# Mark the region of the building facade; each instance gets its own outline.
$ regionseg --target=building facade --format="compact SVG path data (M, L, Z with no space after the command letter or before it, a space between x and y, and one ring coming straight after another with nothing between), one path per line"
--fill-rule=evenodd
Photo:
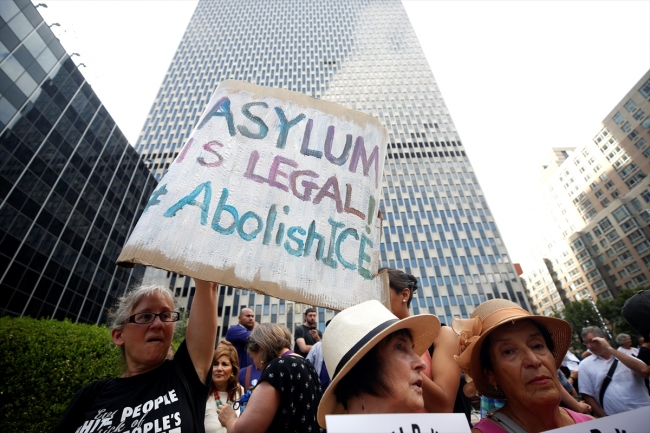
M418 277L421 284L412 304L413 313L435 313L448 324L453 316L467 316L483 300L502 296L529 308L523 291L464 147L403 7L398 0L277 1L199 2L149 113L135 148L148 158L151 169L159 180L179 152L219 82L228 78L301 92L371 114L382 121L390 133L389 150L384 169L382 213L385 217L381 256L383 266L399 268ZM220 336L234 322L241 306L254 308L258 321L283 323L291 329L302 320L303 306L228 287L220 287L219 315L223 318ZM192 296L192 281L180 275L168 275L170 285L181 299ZM319 315L320 328L333 313L321 309Z
M648 71L606 117L592 141L576 148L569 154L563 149L554 149L555 153L566 153L553 164L549 164L544 170L542 181L547 204L555 222L555 238L550 240L545 267L553 277L559 294L564 301L615 297L620 290L650 285L650 182L650 168L650 71ZM543 273L537 270L525 273L526 285L534 308L546 313L551 303L539 291L544 284Z
M108 309L130 284L142 277L143 267L130 270L117 267L115 262L124 243L156 185L156 181L138 154L128 142L79 70L30 1L26 0L3 0L0 4L0 286L3 294L0 303L0 315L64 318L89 323L104 323Z

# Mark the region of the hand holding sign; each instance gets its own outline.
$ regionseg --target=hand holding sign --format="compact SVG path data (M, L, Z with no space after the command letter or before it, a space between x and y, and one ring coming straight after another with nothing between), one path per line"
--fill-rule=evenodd
M119 264L142 264L279 297L340 310L370 299L387 300L385 281L374 277L378 267L381 221L376 218L381 190L382 172L388 138L385 128L371 116L297 93L226 80L217 89L193 133L151 197L140 220L118 259Z

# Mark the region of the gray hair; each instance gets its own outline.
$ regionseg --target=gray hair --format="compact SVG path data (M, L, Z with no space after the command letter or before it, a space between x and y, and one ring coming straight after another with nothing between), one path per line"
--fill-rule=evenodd
M277 324L267 323L256 325L248 339L246 350L250 353L256 353L263 349L264 350L263 361L268 364L272 360L278 357L279 352L284 348L291 349L292 337L290 331L285 327Z
M630 335L624 333L620 333L622 334L617 335L615 339L616 343L620 346L623 345L623 344L627 338L631 338Z
M590 326L583 328L580 335L583 340L587 335L591 333L592 334L596 337L606 338L606 336L602 329L596 326Z
M110 318L110 325L111 329L122 329L135 308L142 298L149 296L159 297L167 301L174 310L176 307L175 298L169 288L159 285L142 285L133 289L122 297L120 297L116 306L109 314Z

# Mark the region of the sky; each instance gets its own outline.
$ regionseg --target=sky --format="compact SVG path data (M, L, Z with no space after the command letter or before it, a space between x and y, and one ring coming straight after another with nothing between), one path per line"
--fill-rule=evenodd
M592 139L600 129L601 122L650 67L650 1L404 1L405 8L471 161L512 261L522 263L525 272L539 266L537 227L543 215L539 193L539 169L552 147L580 146ZM88 81L131 143L135 143L156 94L196 5L197 1L83 1L43 0L47 7L37 8L49 24L58 23L53 30L69 53L80 53L73 58Z

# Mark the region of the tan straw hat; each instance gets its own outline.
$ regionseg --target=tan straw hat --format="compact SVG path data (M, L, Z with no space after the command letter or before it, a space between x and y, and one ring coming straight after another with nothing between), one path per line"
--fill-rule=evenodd
M370 300L342 311L332 319L323 336L322 343L322 349L324 360L332 381L322 397L318 410L318 421L321 427L326 428L325 416L332 414L342 414L346 412L342 404L338 402L334 393L337 386L341 379L356 365L358 361L386 336L398 330L408 329L412 335L415 354L422 355L431 346L440 329L440 323L437 317L429 314L413 316L400 320L378 301Z
M518 305L508 300L502 299L493 299L480 304L471 315L470 319L453 318L452 323L452 329L460 336L461 355L454 357L457 363L466 375L465 395L474 394L476 389L482 395L493 398L506 398L501 389L494 386L486 379L480 359L481 347L487 336L495 329L504 323L513 323L517 320L526 319L534 321L546 328L550 334L554 345L553 355L555 360L556 368L559 368L572 340L572 330L570 324L563 320L549 317L533 315Z

